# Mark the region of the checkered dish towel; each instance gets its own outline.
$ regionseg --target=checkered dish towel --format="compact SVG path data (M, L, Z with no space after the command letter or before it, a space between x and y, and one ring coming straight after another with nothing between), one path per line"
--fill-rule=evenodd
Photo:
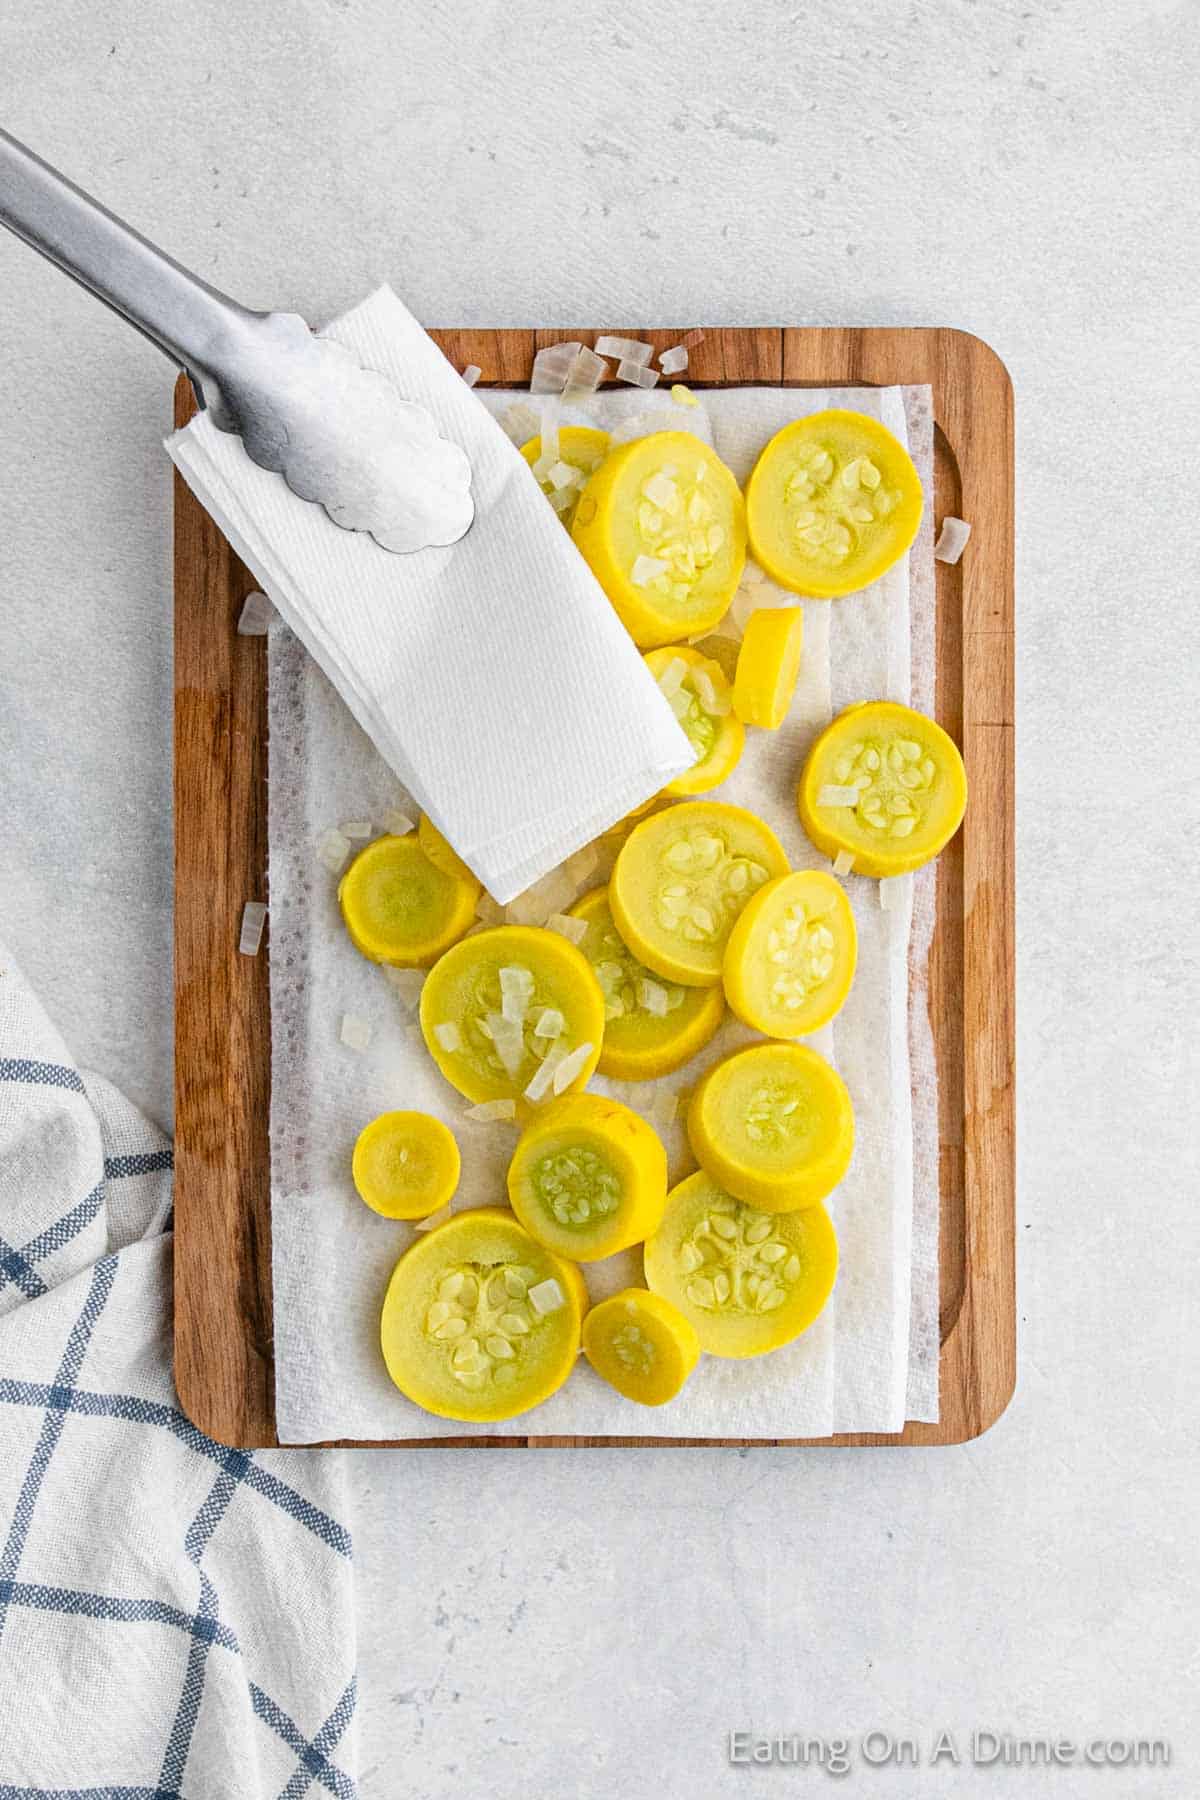
M229 1451L194 1428L177 1406L171 1376L171 1151L167 1140L106 1082L76 1071L52 1027L0 945L0 1799L220 1800L317 1794L353 1797L354 1628L350 1535L336 1519L344 1507L340 1456Z

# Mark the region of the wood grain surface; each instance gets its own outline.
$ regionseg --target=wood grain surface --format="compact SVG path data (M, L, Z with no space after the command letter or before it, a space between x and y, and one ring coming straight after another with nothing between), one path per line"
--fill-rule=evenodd
M978 1436L1001 1414L1014 1388L1016 1359L1014 1251L1013 404L1008 373L991 349L970 334L948 329L828 329L711 327L690 354L689 385L868 385L930 383L935 413L935 512L968 518L973 538L961 565L937 565L937 717L962 747L972 796L963 829L940 859L929 998L940 1080L941 1244L941 1417L936 1425L911 1423L897 1435L780 1440L520 1436L398 1441L412 1447L784 1443L947 1444ZM175 478L175 949L176 1027L175 1369L180 1401L192 1421L221 1442L244 1448L273 1446L275 1436L268 1130L270 1070L269 939L256 959L237 953L242 906L266 895L266 640L236 636L236 620L254 581L177 474ZM482 384L514 386L527 382L535 348L568 336L594 343L595 332L566 327L546 330L439 330L432 335L455 365L479 364ZM687 328L602 327L668 347ZM174 401L177 425L192 416L192 390L181 376Z

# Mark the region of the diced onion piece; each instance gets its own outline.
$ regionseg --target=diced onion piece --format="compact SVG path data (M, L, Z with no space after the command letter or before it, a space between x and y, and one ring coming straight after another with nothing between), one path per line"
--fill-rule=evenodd
M648 364L653 354L653 346L645 342L617 336L601 335L596 340L596 351L602 356L625 361L636 366Z
M625 383L648 389L657 385L659 378L658 372L627 360L621 360L618 364L615 378Z
M565 488L547 495L550 505L557 515L567 511L578 500L578 495L573 488Z
M478 365L469 364L462 370L462 378L466 386L473 387L480 378L482 371Z
M317 856L322 865L333 874L339 874L344 867L350 853L351 845L339 830L331 829L322 834L317 847Z
M575 890L574 884L560 868L551 871L513 900L506 909L505 917L509 922L528 925L542 925L551 912L558 912L574 898Z
M689 349L694 348L704 341L706 335L702 329L694 329L683 336L681 342L683 347Z
M667 989L659 983L644 977L638 982L637 994L639 1005L653 1017L666 1017L669 1009L669 997Z
M259 591L253 591L246 596L238 621L236 629L239 635L254 636L266 635L270 624L275 616L275 609L266 595Z
M733 598L727 617L737 629L738 636L744 632L748 621L752 613L759 608L759 600L753 589L740 586Z
M659 367L662 374L667 375L681 373L688 368L688 350L682 343L669 348L662 353L659 358Z
M668 570L669 565L661 559L639 554L632 565L631 572L631 579L634 585L645 586Z
M658 677L657 684L665 697L669 698L679 689L688 670L688 664L681 658L675 657L667 664Z
M568 1053L561 1040L555 1040L524 1091L524 1097L532 1103L539 1103L550 1090L555 1078L557 1068L565 1059Z
M943 518L941 529L934 546L934 558L948 564L957 563L961 557L971 534L971 524L955 516L948 515Z
M649 1112L649 1117L658 1129L664 1129L674 1121L678 1114L679 1100L678 1094L663 1086L656 1091Z
M506 433L515 444L522 445L538 433L539 423L537 415L529 405L523 402L518 402L508 407L503 414L501 422Z
M557 912L551 914L546 921L546 926L576 945L580 944L587 935L587 921Z
M444 1206L422 1219L414 1221L414 1228L416 1232L427 1232L448 1221L452 1215L452 1206L448 1201Z
M593 1044L589 1041L581 1044L558 1061L553 1072L553 1091L556 1096L563 1094L582 1071L593 1051Z
M532 1308L540 1317L561 1309L565 1304L565 1297L558 1281L553 1277L549 1277L528 1289L527 1297Z
M266 905L258 902L249 902L244 905L241 924L239 943L239 953L254 957L260 948L267 911Z
M742 584L751 586L763 583L766 577L759 563L747 558L743 571L741 579Z
M529 391L535 395L560 395L566 386L572 365L582 346L578 340L549 346L537 352L534 359Z
M418 969L394 968L385 968L384 972L390 986L396 991L405 1007L410 1013L414 1011L418 1003L425 979L425 971Z
M817 797L817 805L827 807L857 807L859 796L858 787L829 784L820 788Z
M561 1036L565 1026L564 1016L559 1009L547 1007L543 1009L534 1025L534 1037L553 1040Z
M529 969L522 965L505 965L500 968L498 977L502 995L507 996L518 996L528 1001L534 990L534 979Z
M524 1028L522 1021L513 1020L502 1011L501 1013L488 1013L485 1020L494 1046L509 1079L515 1078L525 1057Z
M548 469L546 477L556 492L580 483L582 479L582 471L574 465L559 460Z
M467 1109L465 1117L484 1123L508 1121L515 1119L515 1101L511 1098L501 1098L477 1104Z
M574 358L569 370L564 399L565 403L570 403L568 396L578 395L586 397L594 394L608 373L607 364L604 358L589 348L583 346Z
M370 838L374 830L370 819L356 819L342 823L338 828L344 837L350 840L365 840Z
M679 491L675 480L664 470L656 470L642 483L641 493L653 506L668 514L677 511L679 504Z
M404 836L416 829L415 821L400 809L390 809L384 814L382 822L385 830L389 835Z
M846 849L840 849L833 862L833 869L835 874L841 876L851 873L854 866L854 856L852 852Z
M342 1044L357 1052L364 1052L370 1045L373 1033L373 1029L370 1022L357 1015L344 1014L341 1021L340 1038Z
M564 875L575 885L579 885L590 877L597 868L599 860L598 854L593 844L587 844L567 858L562 866Z
M541 442L541 452L535 472L544 464L548 475L549 468L557 464L560 458L559 423L559 406L556 399L548 399L542 407L540 436ZM539 474L539 479L546 479L543 475Z
M505 908L493 899L491 895L484 890L480 895L475 908L475 916L485 925L501 924L505 918Z
M462 1040L460 1028L456 1022L452 1021L437 1023L433 1028L433 1034L440 1047L448 1053L457 1053L462 1047Z
M911 885L912 878L910 872L894 876L881 878L879 882L879 897L881 910L889 912L902 910L906 902L907 890Z
M689 387L683 384L676 383L670 387L670 398L676 405L685 407L694 408L699 405L698 399Z
M731 694L727 688L724 692L718 691L707 671L701 668L693 671L693 685L697 696L705 712L711 717L720 717L729 714L732 704Z

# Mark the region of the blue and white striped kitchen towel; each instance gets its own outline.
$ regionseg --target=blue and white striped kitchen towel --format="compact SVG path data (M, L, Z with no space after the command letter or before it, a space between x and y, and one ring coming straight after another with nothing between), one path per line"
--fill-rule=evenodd
M105 1081L80 1072L0 944L0 1800L241 1800L259 1796L354 1795L354 1628L350 1534L344 1526L340 1456L293 1452L247 1453L222 1447L193 1427L176 1404L171 1375L171 1151L168 1141Z

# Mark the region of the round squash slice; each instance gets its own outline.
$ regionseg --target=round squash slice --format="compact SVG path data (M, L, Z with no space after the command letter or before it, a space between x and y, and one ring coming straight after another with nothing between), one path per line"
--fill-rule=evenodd
M837 1238L826 1210L818 1204L798 1212L772 1214L747 1205L725 1192L703 1172L695 1173L671 1191L662 1223L643 1251L648 1286L690 1320L704 1352L722 1358L747 1358L777 1349L797 1338L820 1314L833 1288L838 1264Z
M688 646L680 645L648 651L645 661L696 752L698 761L661 791L665 797L685 796L706 792L719 785L732 773L743 752L745 740L744 726L735 712L731 687L720 664Z
M710 448L688 432L659 432L635 439L611 451L588 481L576 509L572 537L636 643L645 650L709 630L725 614L745 566L745 505L734 477Z
M623 1396L644 1405L657 1406L670 1401L679 1393L699 1358L700 1346L695 1328L687 1318L667 1300L644 1289L629 1288L595 1305L586 1316L583 1329L583 1352L596 1372Z
M461 1165L457 1142L448 1127L435 1117L418 1111L391 1111L378 1116L365 1127L356 1141L352 1161L352 1175L357 1192L370 1208L384 1217L407 1220L425 1218L449 1202L457 1188Z
M798 677L803 643L803 610L799 607L758 607L747 620L738 657L733 693L734 710L743 723L765 729L777 729L788 715Z
M628 1107L599 1095L579 1094L564 1097L543 1108L521 1134L508 1173L508 1192L515 1215L537 1240L574 1261L594 1261L643 1240L660 1220L667 1192L667 1163L664 1148L650 1125Z
M599 429L564 425L559 428L558 462L579 472L581 479L576 483L557 488L548 473L539 478L539 484L555 508L564 526L570 529L583 485L605 456L609 443L609 434ZM535 472L542 455L542 441L540 433L521 446L521 455Z
M764 448L747 484L746 497L749 538L754 557L778 584L816 599L836 597L867 587L907 552L913 541L922 515L923 498L919 475L905 447L878 421L855 411L832 409L801 418L779 431Z
M602 887L589 891L570 909L573 916L585 921L588 929L579 947L594 969L604 995L606 1017L598 1073L617 1080L640 1081L654 1079L678 1069L710 1041L724 1017L725 1005L722 987L698 988L663 982L633 956L615 928L608 903L608 890Z
M485 1422L507 1419L538 1405L560 1387L575 1365L587 1296L579 1270L534 1241L506 1209L482 1208L462 1213L432 1230L404 1253L392 1273L381 1313L381 1347L390 1378L405 1395L428 1412L453 1420Z
M967 801L967 779L961 756L952 739L931 719L899 703L869 701L847 709L822 732L813 745L801 775L797 799L801 820L813 844L831 858L851 856L855 873L883 878L915 870L938 854L960 826Z
M797 871L765 884L745 907L731 933L723 965L724 988L730 1007L744 1023L770 1037L789 1039L808 1035L832 1019L848 997L856 966L857 934L852 907L838 880L823 871Z
M426 1044L443 1075L472 1102L515 1099L519 1111L586 1083L597 1066L604 1026L604 998L590 963L576 947L553 931L538 927L500 926L466 936L437 962L422 986L419 1018Z
M854 1148L854 1115L849 1093L837 1072L814 1051L797 1043L773 1043L751 1046L718 1063L704 1075L693 1092L687 1115L687 1131L693 1152L702 1169L733 1196L769 1212L785 1212L815 1204L831 1192L846 1174Z
M360 953L374 962L400 967L428 967L473 924L479 885L473 879L465 880L432 863L413 832L400 836L384 835L367 844L350 865L338 886L338 899L347 932Z
M768 880L788 872L787 858L776 836L761 819L739 807L716 801L693 801L666 808L636 825L618 854L608 892L613 921L632 953L656 975L678 984L704 987L719 985L724 951L733 923L755 892Z

